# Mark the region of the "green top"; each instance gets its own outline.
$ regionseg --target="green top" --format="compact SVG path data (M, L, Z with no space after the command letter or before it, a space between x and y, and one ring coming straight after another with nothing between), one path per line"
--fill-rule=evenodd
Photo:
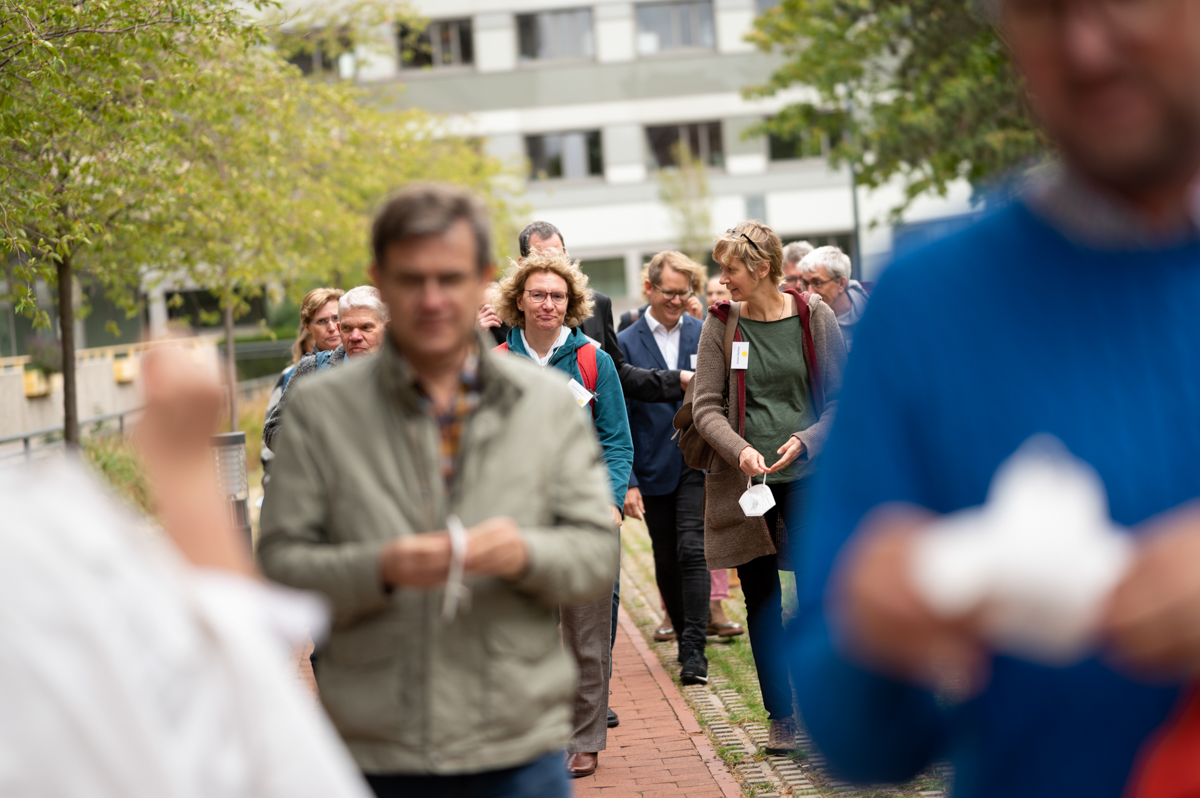
M769 467L781 458L776 450L794 434L816 423L818 418L812 403L807 367L803 355L802 327L798 316L793 316L776 321L754 321L743 316L739 321L743 339L749 343L749 361L746 373L746 439L763 457ZM808 476L812 471L812 465L805 454L785 469L765 476L768 484L786 483Z

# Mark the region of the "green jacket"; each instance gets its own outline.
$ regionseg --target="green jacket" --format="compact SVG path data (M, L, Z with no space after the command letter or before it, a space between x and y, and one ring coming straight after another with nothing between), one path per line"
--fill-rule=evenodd
M367 773L456 774L515 767L564 746L569 737L576 670L558 641L558 604L586 601L612 590L619 545L611 520L608 478L592 426L571 397L562 375L518 358L480 354L481 404L464 427L459 468L448 497L438 470L439 437L436 424L422 408L409 372L388 342L378 356L314 376L295 386L277 442L273 478L263 506L258 554L265 574L286 585L323 592L333 604L334 629L319 657L316 675L322 702L361 768ZM530 555L529 571L516 581L468 577L472 605L448 624L441 619L442 590L383 589L378 554L394 537L444 529L450 511L469 526L494 516L509 515L523 528Z

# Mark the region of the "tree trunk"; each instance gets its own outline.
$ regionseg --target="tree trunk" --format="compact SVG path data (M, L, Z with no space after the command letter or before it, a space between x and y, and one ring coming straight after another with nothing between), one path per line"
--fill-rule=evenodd
M69 448L78 448L80 439L77 399L76 364L76 344L74 334L75 317L73 303L73 282L72 257L69 253L64 255L57 265L59 320L60 333L61 337L64 411L64 441Z
M227 366L226 370L229 395L230 431L238 432L237 383L236 356L234 338L234 313L232 301L224 309L224 325Z

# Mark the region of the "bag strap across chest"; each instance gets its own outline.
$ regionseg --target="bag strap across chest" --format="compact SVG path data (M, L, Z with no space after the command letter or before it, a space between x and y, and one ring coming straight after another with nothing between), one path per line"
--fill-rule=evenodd
M576 350L577 365L579 369L583 385L590 393L595 394L598 381L598 372L596 346L589 341L585 343ZM493 348L494 353L506 354L510 351L507 341ZM593 413L595 409L595 402L594 397L590 403Z

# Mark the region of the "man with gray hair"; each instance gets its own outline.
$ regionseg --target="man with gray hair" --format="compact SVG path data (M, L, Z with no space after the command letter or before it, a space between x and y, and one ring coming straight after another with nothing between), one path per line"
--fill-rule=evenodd
M338 301L338 323L342 343L334 350L308 353L298 362L279 401L271 410L264 422L263 441L268 448L273 449L273 442L279 428L285 403L296 380L312 373L341 366L347 359L354 359L371 354L379 348L390 320L389 312L377 288L363 285L348 290Z
M783 264L784 282L780 290L800 289L799 283L802 277L799 267L800 261L814 249L813 245L805 240L788 243L783 250Z
M854 330L866 309L868 298L867 292L859 282L850 278L851 264L848 256L835 246L825 246L813 250L802 258L798 265L798 270L801 275L800 289L817 293L831 308L837 317L847 351L852 347Z

